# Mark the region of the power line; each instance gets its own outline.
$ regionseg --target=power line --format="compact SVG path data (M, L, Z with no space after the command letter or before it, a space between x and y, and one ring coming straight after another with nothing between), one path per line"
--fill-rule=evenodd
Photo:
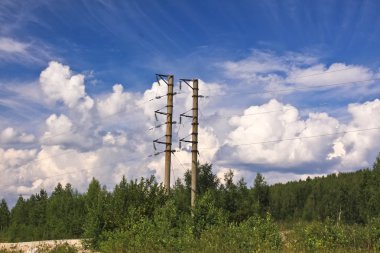
M20 168L23 166L29 166L29 167L33 164L38 162L52 158L57 157L71 153L75 152L77 150L73 149L70 149L70 150L58 153L59 154L52 155L37 159L34 160L26 163L23 165L17 167ZM125 137L123 136L118 136L113 139L111 139L107 140L107 139L102 142L105 143L106 143L114 141L118 138ZM139 153L135 151L136 152L129 152L132 153Z
M189 170L187 169L186 169L182 162L180 160L175 154L174 152L173 155L177 161L184 170L185 171Z
M356 68L356 66L351 66L353 67L344 68L336 70L332 70L323 72L315 73L316 74L305 75L297 76L293 78L287 79L287 81L292 81L308 77L315 76L323 75L338 72L350 70ZM207 89L205 90L209 91L212 89L209 87L204 87L203 85L202 89ZM187 94L187 92L179 92L176 94ZM165 94L161 94L158 96L165 96ZM209 95L212 96L219 96L217 95ZM378 80L376 79L375 79L373 80Z
M225 118L238 117L242 117L253 116L267 114L278 112L284 112L292 110L294 110L294 108L290 108L292 109L278 110L266 111L262 112L252 113L240 115L238 114L220 115L215 115L204 116L202 113L203 117L202 115L201 119L205 119L209 117L212 118L216 117L219 118Z
M337 135L342 134L358 132L362 132L374 130L379 130L380 128L380 127L373 127L375 128L358 129L354 130L350 130L332 133L328 133L324 134L307 136L297 137L281 139L264 141L258 142L244 143L231 145L231 147L243 146L252 145L262 144L273 143L281 142L286 141L297 140L315 138L329 136ZM201 149L213 149L216 147L204 147L202 148L198 148Z
M58 174L45 177L40 177L32 179L32 181L39 179L48 179L61 176L77 173L81 171L83 171L88 170L83 168L81 169L77 169L67 172ZM125 162L123 163L128 162L141 159L141 156L139 155L127 160L122 161ZM152 158L148 156L148 157L143 158L143 160L139 163L141 164L149 159L151 159ZM100 165L100 166L93 167L91 168L92 170L104 167L104 165ZM0 187L14 186L14 183L11 184L4 185L0 185ZM18 167L21 168L21 167L22 166Z
M349 70L356 68L355 66L351 66L353 67L343 68L341 69L328 71L316 73L315 74L305 75L297 76L293 78L287 80L295 80L304 78L308 77L321 75L326 74L337 72L339 72Z
M347 82L337 83L325 85L319 85L307 87L302 87L286 89L281 89L268 91L258 92L230 92L229 94L211 95L208 97L227 96L238 94L265 94L270 93L285 92L297 90L300 90L315 89L323 87L330 87L350 84L380 80L380 78L374 78L372 79L363 80L359 81ZM66 131L52 135L48 137L45 137L44 140L49 139L55 138L55 137L63 135L72 131L79 130L79 126L75 126L74 129L70 129L69 131ZM145 101L141 105L161 98L167 95L165 94L158 96L157 95L153 98ZM119 114L124 113L124 111L121 111L116 113L108 115L102 118L102 120L115 116ZM256 113L248 115L242 115L239 117L244 117L252 115L264 114L268 113L277 112L275 111L267 111L269 112ZM32 144L25 144L22 146L28 146L26 145L32 146L36 144L34 143L30 143ZM333 72L337 72L341 70L336 70L338 71L330 71ZM234 116L240 116L238 115L231 115L231 117ZM327 73L329 72L325 72L323 73L319 73L322 74ZM180 92L176 94L181 94L185 92L180 93ZM150 127L147 131L152 129ZM230 116L225 116L226 118ZM302 77L306 77L308 76L304 76ZM349 69L351 68L346 68ZM224 116L219 116L222 117Z
M73 128L67 131L63 131L59 133L45 137L41 137L44 141L49 140L62 135L70 133L77 130L81 130L80 126L74 126ZM38 144L39 143L23 143L22 145L18 144L16 145L20 148L31 147ZM124 111L120 111L103 117L100 119L104 120L115 116L120 114L124 113ZM144 104L148 102L150 102L158 98L154 98L149 100L148 100L143 103ZM156 126L146 129L146 131L152 130L152 128L158 128Z
M204 115L202 112L203 117L201 117L201 119L206 120L211 120L214 118L224 118L228 119L234 117L240 117L238 118L246 117L264 115L279 112L285 112L289 111L296 110L299 112L312 109L322 108L327 105L329 104L327 103L320 103L322 104L317 104L316 106L300 108L299 106L298 108L291 105L293 107L291 108L276 110L271 110L259 112L243 114L222 114L222 112L218 114L217 113L219 112L214 112L214 114Z
M257 92L246 92L242 91L236 92L230 92L227 94L222 94L208 95L208 97L221 97L234 95L247 94L245 95L259 94L278 93L302 90L316 89L326 87L332 87L337 86L350 85L358 83L363 83L373 81L380 80L380 78L371 78L373 79L360 80L356 81L344 82L330 84L322 85L318 85L303 87L298 87L286 89L281 89L265 91Z

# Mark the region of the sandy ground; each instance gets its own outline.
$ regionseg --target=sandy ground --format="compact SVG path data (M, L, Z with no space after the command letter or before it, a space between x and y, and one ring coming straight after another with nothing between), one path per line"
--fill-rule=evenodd
M27 253L38 253L38 248L40 247L47 248L51 248L56 245L67 243L72 246L76 247L79 251L80 252L90 252L83 250L83 248L80 240L74 239L72 240L60 240L38 241L29 242L11 243L0 243L0 249L4 249L8 250L19 251Z

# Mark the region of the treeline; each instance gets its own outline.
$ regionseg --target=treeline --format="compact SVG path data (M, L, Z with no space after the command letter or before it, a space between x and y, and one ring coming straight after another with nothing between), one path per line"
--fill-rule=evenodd
M317 221L338 224L373 224L373 220L380 215L380 155L372 168L350 173L333 174L328 176L283 184L268 185L261 174L257 174L252 187L248 187L243 178L236 182L232 170L225 174L222 182L212 171L212 166L208 164L199 165L198 174L198 202L195 210L190 209L190 172L186 172L182 180L178 179L168 195L160 184L153 178L128 181L123 177L112 191L108 191L96 179L92 180L86 192L80 195L69 183L65 186L58 184L50 196L43 190L27 199L20 197L10 212L4 199L0 203L0 240L21 241L49 239L78 238L87 238L86 242L89 246L111 252L118 249L114 247L151 251L167 250L178 251L193 247L210 247L207 241L221 239L226 247L218 250L228 250L229 244L252 250L258 250L262 247L277 248L282 246L277 227L272 220L284 222ZM371 237L373 241L380 240L380 231L378 237ZM235 233L240 233L238 239Z
M380 161L378 157L372 169L366 169L349 173L332 174L325 177L312 179L308 178L306 181L290 182L283 184L277 184L270 187L270 202L269 209L272 215L278 220L306 220L306 221L331 219L340 222L351 224L355 223L360 224L367 224L372 218L380 215Z

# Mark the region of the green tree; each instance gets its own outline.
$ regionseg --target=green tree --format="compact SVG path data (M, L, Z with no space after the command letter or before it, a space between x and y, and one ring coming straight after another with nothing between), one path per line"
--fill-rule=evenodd
M254 181L254 195L256 200L258 204L258 211L260 215L264 216L267 211L268 211L269 203L269 188L262 174L259 173L258 172Z
M10 223L10 212L8 208L8 206L5 200L6 199L2 199L0 205L0 231L5 231L8 227Z
M25 238L29 239L29 237L28 237L31 233L30 229L28 225L28 210L26 200L21 196L20 195L14 207L12 208L11 213L11 222L10 226L8 230L9 239L12 241L19 241L27 239Z
M213 165L205 163L207 164L201 164L203 165L198 164L197 175L197 193L200 195L204 194L206 191L211 190L217 190L218 187L220 183L218 178L217 175L212 172L212 166ZM184 178L185 184L187 189L190 190L191 188L191 172L192 171L188 170L185 173Z
M100 236L105 227L106 222L105 217L105 213L107 204L106 201L108 201L107 196L107 192L101 186L98 180L93 178L89 185L87 192L85 195L85 203L86 217L84 225L84 236L88 239L87 243L93 247L97 249Z

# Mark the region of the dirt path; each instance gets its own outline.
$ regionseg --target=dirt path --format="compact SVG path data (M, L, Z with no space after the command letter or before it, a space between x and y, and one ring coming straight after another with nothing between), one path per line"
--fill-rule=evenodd
M30 242L10 243L0 243L0 249L10 250L15 251L19 251L27 253L39 253L38 248L41 248L46 249L54 247L54 246L66 243L78 249L78 252L90 252L84 250L81 243L81 240L75 239L71 239L73 240L59 240L37 241Z

